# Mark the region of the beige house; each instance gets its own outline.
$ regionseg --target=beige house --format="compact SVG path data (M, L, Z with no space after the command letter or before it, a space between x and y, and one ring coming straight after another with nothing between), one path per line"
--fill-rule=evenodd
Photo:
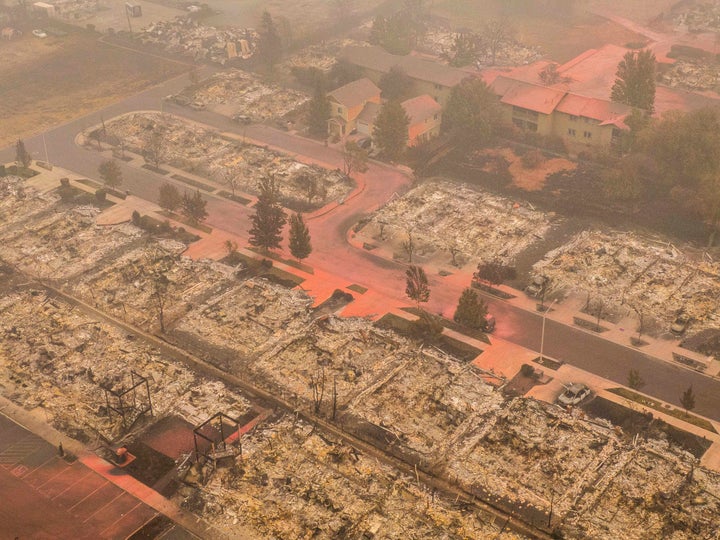
M379 104L381 91L368 77L351 82L329 93L328 98L331 109L331 116L328 122L328 129L330 137L337 137L341 138L357 129L357 121L364 108L369 104Z
M400 67L413 81L412 95L419 95L428 94L437 102L444 106L448 100L452 88L468 77L477 76L476 72L451 67L432 60L410 55L404 56L394 55L377 46L347 46L338 54L340 59L362 68L363 74L378 85L383 75L387 73L395 66Z
M439 135L442 116L442 107L430 95L422 95L402 102L402 106L410 120L408 128L408 146L414 146L426 142ZM357 119L357 133L364 136L372 137L376 118L382 105L368 102Z
M426 94L405 101L401 104L410 119L410 123L408 129L408 146L415 146L426 142L439 135L442 115L442 108L440 104L430 96Z

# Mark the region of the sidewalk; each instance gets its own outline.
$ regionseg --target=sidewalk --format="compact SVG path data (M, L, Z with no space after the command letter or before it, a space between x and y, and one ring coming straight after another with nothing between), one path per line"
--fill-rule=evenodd
M547 313L547 318L595 335L600 338L640 352L646 355L672 364L681 367L705 374L710 377L717 378L720 373L720 361L709 358L679 346L681 340L677 338L668 339L661 337L657 338L643 333L640 339L647 344L640 346L634 346L630 338L637 338L637 329L638 321L631 315L616 323L601 319L599 326L604 330L599 332L590 329L596 325L597 319L593 316L581 312L587 299L575 295L558 302L548 301L544 304L551 308ZM507 302L523 309L543 315L537 309L538 300L530 297L523 292L502 285L498 288L513 295ZM700 367L696 368L677 361L674 355L679 355L695 361L698 366L707 366L703 369ZM588 322L591 328L586 328L575 324L575 317Z
M552 379L546 384L535 385L525 396L549 403L554 403L560 393L571 383L581 382L589 386L597 396L632 410L650 414L654 417L681 430L712 441L712 445L703 456L700 464L720 473L720 434L711 432L678 418L628 399L608 390L620 386L608 380L568 364L563 364L556 370L537 365L532 362L538 355L532 351L506 341L490 336L492 347L485 346L485 351L472 362L477 367L509 379L519 372L522 364L528 363ZM719 433L720 423L708 420ZM673 405L662 403L669 407L678 408ZM461 335L453 335L457 339Z

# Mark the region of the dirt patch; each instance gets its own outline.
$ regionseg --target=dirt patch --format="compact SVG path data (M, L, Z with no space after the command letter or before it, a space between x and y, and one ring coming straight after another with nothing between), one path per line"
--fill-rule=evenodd
M16 140L100 108L174 76L186 69L183 65L97 42L98 35L70 28L69 32L65 37L40 40L29 34L16 41L4 42L0 50L0 119L0 148ZM80 68L91 64L93 69Z
M553 157L549 159L542 155L540 155L536 165L532 167L527 167L523 162L523 157L518 155L511 148L497 148L485 151L486 155L502 157L508 164L508 169L512 177L512 183L514 186L527 191L537 191L544 188L546 180L549 175L563 171L570 171L575 170L577 164L563 158ZM533 150L528 150L528 152L536 152Z
M652 414L643 414L602 398L598 397L581 407L593 415L610 420L613 424L619 426L631 437L637 435L646 438L666 438L673 443L679 446L699 458L704 454L711 445L711 441L670 425L661 420L653 419Z

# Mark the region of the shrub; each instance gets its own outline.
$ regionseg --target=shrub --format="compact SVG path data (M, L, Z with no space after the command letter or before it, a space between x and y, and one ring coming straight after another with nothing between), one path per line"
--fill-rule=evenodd
M528 364L523 364L521 367L520 371L522 376L527 377L529 378L534 377L535 373L534 367Z
M105 201L107 196L106 190L101 188L95 191L95 197L97 202L101 203Z
M411 326L412 335L426 343L436 343L440 338L443 331L443 325L439 318L423 311L418 319L414 321L412 321Z
M533 169L537 167L544 162L544 157L542 153L539 149L534 149L527 152L522 156L521 160L524 167L529 169Z

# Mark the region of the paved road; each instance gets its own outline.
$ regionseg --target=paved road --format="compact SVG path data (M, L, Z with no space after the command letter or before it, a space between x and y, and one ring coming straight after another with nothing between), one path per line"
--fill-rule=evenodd
M404 265L381 259L366 251L353 248L346 241L346 232L362 215L381 206L396 192L403 192L410 179L391 167L375 164L361 178L367 187L357 197L330 213L309 222L314 248L309 262L316 268L347 279L349 283L364 284L390 299L404 302ZM630 368L638 369L646 382L643 391L678 406L681 393L692 383L697 403L696 412L720 421L720 382L688 370L650 357L636 350L621 346L575 328L546 320L545 354L625 385ZM179 77L100 111L52 129L44 134L50 162L90 177L96 177L98 164L104 159L97 153L77 147L73 139L82 129L128 111L160 109L163 96L176 92L187 84L186 77ZM165 110L213 126L219 130L233 132L337 167L341 166L341 156L335 149L261 125L243 127L222 116L206 111L194 111L165 103ZM496 336L533 350L540 350L541 316L490 298L490 308L499 320ZM207 222L212 226L244 236L249 228L249 209L223 199L209 198L208 209L211 215ZM461 292L467 284L455 279L430 276L432 293L428 310L451 316ZM143 169L133 168L121 163L124 179L123 187L143 198L156 201L158 187L165 179ZM41 158L45 155L42 136L25 140L28 151ZM14 148L0 149L0 160L6 162L14 160Z

